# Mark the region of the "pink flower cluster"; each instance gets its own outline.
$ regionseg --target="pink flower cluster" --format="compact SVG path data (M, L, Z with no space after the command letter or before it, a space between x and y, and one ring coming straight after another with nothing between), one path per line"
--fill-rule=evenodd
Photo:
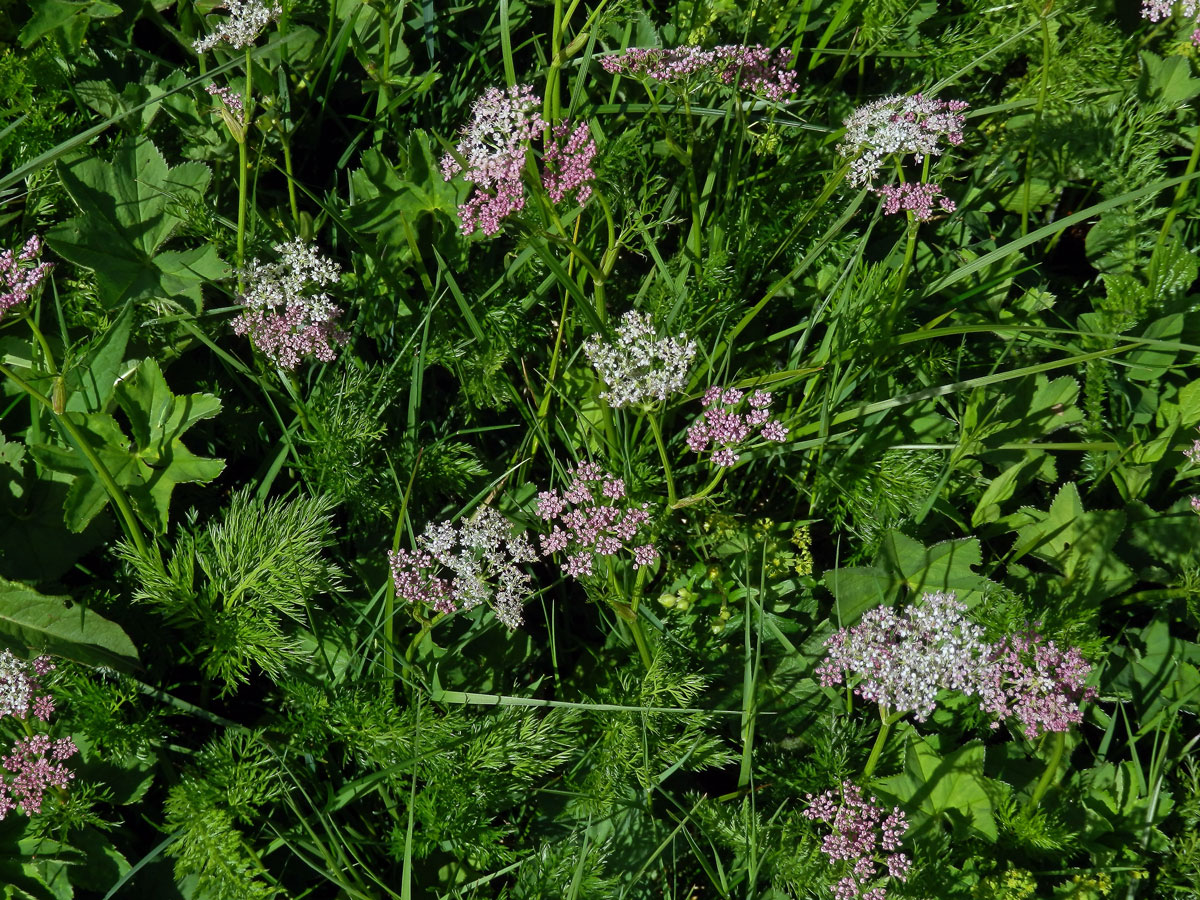
M0 821L20 805L28 816L40 813L45 792L48 787L65 788L75 775L62 763L77 752L77 747L70 738L51 739L45 735L39 734L18 741L13 745L11 754L0 761L4 768L15 776L10 782L0 778Z
M242 95L227 87L220 87L214 83L206 86L205 90L209 94L219 99L224 106L231 112L236 114L240 118L243 112L243 99Z
M452 154L445 154L441 161L442 175L448 181L459 173L476 187L474 193L459 209L462 234L469 234L480 228L488 236L498 233L503 220L525 208L525 195L522 177L528 147L548 126L538 110L539 102L529 85L518 85L504 90L489 88L475 101L470 122L455 149L466 165ZM573 191L581 204L590 196L594 174L591 167L597 148L585 123L573 128L565 121L555 127L545 151L545 170L542 179L551 198L557 203Z
M818 796L806 795L811 805L802 813L809 819L826 823L831 826L831 833L823 837L822 850L833 865L839 865L844 874L833 890L836 900L850 900L860 896L866 900L885 900L886 888L877 882L882 878L894 878L905 882L911 863L907 855L900 852L902 836L908 826L904 812L897 806L886 816L874 798L866 799L858 786L846 780L839 791L832 789Z
M984 642L982 628L964 616L965 608L952 593L926 593L919 603L908 606L901 613L890 607L878 607L867 612L856 626L840 629L825 642L829 652L816 671L822 686L840 685L847 674L858 678L854 693L893 712L912 712L916 721L923 721L934 711L939 690L949 690L980 698L980 708L998 721L1017 718L1030 740L1045 731L1065 731L1082 720L1079 704L1093 698L1096 692L1083 686L1092 669L1076 649L1062 650L1052 641L1045 643L1033 631L1008 636L996 644Z
M521 609L531 590L531 578L518 564L536 561L537 556L524 533L514 534L506 519L491 507L480 507L472 518L462 518L457 525L448 521L429 525L419 539L416 551L399 550L388 555L396 595L409 602L431 606L437 613L449 613L487 603L506 626L513 630L521 624ZM452 573L447 578L434 572Z
M339 281L340 271L336 264L320 255L315 245L307 245L300 238L274 246L279 258L279 262L263 264L255 257L242 273L246 288L240 300L245 310L232 324L233 332L241 336L248 335L257 347L276 364L285 369L295 368L303 358L310 355L322 362L331 362L336 358L333 346L346 344L349 338L335 323L342 312L322 288Z
M999 720L1015 718L1021 723L1026 737L1032 740L1044 732L1065 732L1082 721L1081 703L1095 698L1096 690L1083 684L1092 669L1077 648L1061 649L1052 640L1047 642L1033 630L1007 637L993 646L981 680L981 708ZM992 727L1000 727L997 720Z
M763 439L780 443L786 439L787 429L779 422L770 418L769 408L772 402L772 394L759 390L748 397L749 412L737 412L745 394L740 390L713 385L705 393L702 400L705 410L687 430L687 443L692 452L701 453L711 444L717 448L710 457L715 466L732 467L740 457L734 449L750 439L756 428Z
M29 816L41 811L45 790L49 787L65 787L74 776L62 763L78 750L70 737L53 740L45 735L37 734L19 740L12 746L10 754L0 760L0 766L14 777L8 780L0 773L0 821L19 806ZM0 652L0 716L28 719L30 715L47 722L55 709L52 697L43 691L41 679L55 668L49 657L41 656L27 663L6 650Z
M623 480L605 472L596 463L586 462L581 464L569 473L571 481L561 495L556 489L538 493L537 511L540 518L551 524L550 532L539 536L543 557L564 551L567 555L562 567L565 574L576 578L592 574L595 556L614 556L636 538L641 526L650 519L645 506L635 507L617 503L627 497ZM658 558L658 552L651 542L631 548L635 568L650 564Z
M897 185L885 185L873 190L882 198L884 214L889 215L905 212L912 212L917 221L927 221L933 217L935 200L945 212L953 212L957 205L951 200L943 196L941 187L933 183L914 183L910 182Z
M35 262L43 247L40 237L35 235L28 238L21 251L16 254L11 250L0 251L0 319L10 309L28 300L53 265L48 262Z
M584 204L592 193L591 183L595 177L592 167L597 148L587 123L579 123L573 130L567 122L562 122L552 130L552 140L545 150L543 182L549 196L557 204L574 191L577 204Z
M1184 18L1191 20L1193 24L1200 26L1200 0L1147 0L1143 0L1141 12L1142 17L1152 22L1158 22L1171 16L1176 9ZM1191 36L1191 41L1200 48L1200 27L1196 27Z
M707 51L695 46L685 46L672 49L650 48L636 48L602 58L601 65L610 74L645 76L668 83L685 79L698 74L718 79L721 83L762 96L777 102L797 89L797 75L791 67L793 57L789 50L783 49L774 52L764 46L722 45Z

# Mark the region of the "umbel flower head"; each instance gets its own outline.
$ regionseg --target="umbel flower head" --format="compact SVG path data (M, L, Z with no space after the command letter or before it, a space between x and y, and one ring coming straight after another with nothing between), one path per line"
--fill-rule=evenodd
M282 15L282 7L277 3L268 3L263 0L226 0L219 8L225 8L229 13L229 17L220 22L209 35L195 41L193 47L198 54L210 50L223 40L235 49L241 49L252 44L269 23Z
M697 346L682 333L675 337L658 338L649 315L631 309L621 319L612 342L607 342L597 335L591 336L584 344L584 351L607 388L599 395L613 408L665 400L668 395L682 389L686 383L688 370Z
M873 191L883 199L883 211L886 216L903 212L911 212L917 221L927 221L933 217L935 201L946 212L953 212L957 205L951 200L943 196L941 186L931 183L909 183L895 185L883 185Z
M462 234L469 234L480 228L488 236L498 232L504 219L522 210L526 201L522 177L528 148L548 126L539 111L540 102L528 85L518 85L507 89L489 88L474 102L472 117L455 149L462 162L452 154L443 155L441 166L444 179L449 180L459 173L476 187L473 194L459 209ZM578 203L584 203L590 195L594 173L591 167L597 148L585 122L574 126L564 121L555 126L545 150L542 181L552 201L560 202L574 191Z
M850 184L860 186L872 182L878 177L887 157L913 155L919 162L929 155L941 155L941 139L953 145L962 144L964 121L961 112L969 106L966 102L937 100L918 93L914 95L894 95L866 104L855 111L844 123L846 131L838 152L844 157L853 158L849 175Z
M28 238L21 251L17 253L6 249L0 253L0 319L13 307L27 301L52 267L53 263L37 261L43 246L40 238L36 235Z
M791 67L792 57L790 50L782 49L774 52L764 46L722 45L707 51L695 46L685 46L672 49L650 48L636 48L601 58L601 65L608 73L649 77L665 83L673 83L697 76L706 78L777 101L796 91L797 77Z
M640 529L650 518L645 504L639 507L620 502L627 496L624 481L604 471L596 463L586 462L571 470L568 487L561 493L555 489L538 493L537 515L550 524L550 531L539 538L544 556L565 552L566 560L562 565L563 573L576 578L593 574L593 560L598 556L610 557L629 547L636 568L653 563L658 557L658 552L650 542L633 545Z
M514 533L506 520L491 507L481 507L472 518L464 518L456 525L448 521L429 525L419 539L417 551L399 551L388 556L397 596L412 603L428 605L441 614L470 609L483 603L490 605L501 622L513 630L522 622L522 607L531 592L531 578L518 564L536 561L537 556L524 533Z
M962 615L966 608L951 594L938 592L924 595L919 603L907 606L902 612L883 606L867 611L857 625L840 630L827 640L828 656L816 671L823 686L839 685L846 674L858 676L855 693L894 712L912 712L916 721L923 721L933 712L940 689L977 693L989 649L983 638L983 629Z
M310 355L322 362L331 362L335 357L331 344L346 344L349 337L335 325L341 311L322 288L337 282L340 276L337 265L319 254L315 245L307 245L300 238L274 246L279 257L279 262L264 264L255 257L242 273L246 288L240 300L246 311L232 323L235 334L247 335L265 355L282 368L292 369L306 356Z
M907 855L899 851L902 837L908 826L905 813L897 806L887 815L874 796L867 800L859 786L844 780L840 790L829 790L818 796L806 795L810 805L803 813L806 818L827 824L831 830L822 840L822 851L843 876L834 887L833 894L837 900L850 900L859 896L866 900L884 900L886 891L884 879L892 877L905 882L911 863Z
M64 788L75 775L62 763L78 751L71 738L52 739L43 733L16 740L7 756L0 759L0 821L19 806L28 816L41 812L45 790L50 787ZM49 657L43 656L26 663L6 650L0 652L0 718L7 716L24 720L32 717L48 722L55 709L53 699L43 688L41 679L56 667Z
M907 607L900 613L887 606L868 611L857 625L839 630L825 642L830 652L816 670L822 686L839 685L846 674L858 678L854 692L894 713L911 712L922 722L934 711L939 690L951 690L980 699L980 709L994 718L993 729L1006 719L1016 719L1030 740L1047 731L1063 732L1083 720L1079 704L1095 697L1095 691L1084 684L1092 669L1076 648L1062 649L1030 629L990 644L983 640L983 630L964 615L965 608L952 593L925 593L920 602Z
M748 401L749 411L738 412L745 394L740 390L713 385L705 393L702 400L705 410L687 430L687 442L690 449L697 453L703 452L711 442L716 448L710 457L715 465L725 467L733 466L739 458L736 450L753 436L756 431L766 440L780 443L786 439L787 429L779 422L770 418L769 408L772 402L772 394L759 390L751 394Z

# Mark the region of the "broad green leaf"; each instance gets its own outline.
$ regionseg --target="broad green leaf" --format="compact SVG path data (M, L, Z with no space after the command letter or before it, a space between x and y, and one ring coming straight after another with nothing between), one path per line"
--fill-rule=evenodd
M194 455L180 440L185 431L197 421L215 416L221 408L220 400L209 394L174 395L168 388L156 360L143 360L134 373L115 390L116 401L128 418L133 435L132 442L112 416L105 413L65 413L78 428L116 483L126 491L141 519L157 534L166 531L171 494L176 484L191 482L207 483L217 477L224 468L224 461ZM75 476L66 502L65 519L71 530L81 531L110 499L88 460L75 449L35 444L30 450L45 466Z
M1118 510L1084 511L1075 483L1069 483L1060 489L1047 512L1024 508L1031 520L1019 529L1013 551L1012 562L1028 552L1054 565L1063 577L1058 586L1063 596L1090 603L1095 603L1128 589L1136 579L1127 565L1112 552L1124 528L1125 516Z
M1126 646L1119 647L1115 655L1124 660L1124 665L1113 665L1109 688L1131 696L1138 713L1139 734L1155 728L1164 713L1173 715L1186 704L1195 710L1200 700L1200 646L1172 635L1169 623L1157 618L1139 631L1128 633Z
M69 597L43 595L25 585L0 579L0 634L11 644L15 644L36 653L46 653L93 666L103 665L128 670L139 665L138 654L132 642L119 626L81 605L69 606Z
M843 627L851 625L858 621L867 610L883 605L891 605L895 600L898 583L896 578L888 571L880 567L847 567L833 570L825 574L823 581L834 595L837 605L839 624Z
M1043 463L1044 453L1029 453L1023 459L1009 466L991 481L978 502L971 518L972 528L997 520L1002 513L1001 504L1011 498L1017 489L1031 481Z
M985 748L981 742L975 741L959 747L943 757L927 740L918 736L913 732L906 746L904 773L877 781L883 792L891 794L908 814L916 835L936 826L944 816L949 819L957 837L975 836L993 841L998 837L994 816L996 802L1008 792L1008 787L983 775Z
M157 149L147 138L120 145L111 162L92 157L57 166L59 176L81 213L47 232L47 241L62 257L94 271L101 298L111 306L127 300L186 296L199 308L201 285L225 271L213 248L206 246L178 252L161 249L183 220L173 211L180 204L201 204L211 176L207 167L192 161L170 169Z
M1191 76L1191 65L1187 59L1182 56L1174 55L1163 58L1149 51L1144 51L1139 54L1143 67L1139 78L1138 89L1142 98L1160 100L1169 107L1187 102L1200 93L1200 80Z
M127 304L106 332L92 344L79 362L64 374L69 393L65 407L69 411L86 412L100 412L104 410L117 384L132 324L132 304Z
M946 541L927 547L896 530L891 530L884 537L881 548L881 558L913 596L931 592L955 592L959 601L971 606L981 598L987 580L971 570L982 564L982 554L979 542L973 538Z
M1200 421L1200 380L1195 380L1181 388L1178 395L1178 402L1180 414L1180 426L1185 427L1193 427Z
M1159 346L1152 346L1132 352L1127 359L1132 365L1124 371L1128 378L1143 381L1155 380L1161 377L1167 369L1176 363L1179 351ZM1153 320L1143 332L1141 336L1152 339L1179 343L1183 338L1184 316L1180 314L1173 314Z

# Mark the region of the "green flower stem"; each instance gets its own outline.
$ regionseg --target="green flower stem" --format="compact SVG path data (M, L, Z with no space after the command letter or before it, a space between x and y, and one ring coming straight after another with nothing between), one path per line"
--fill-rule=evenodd
M920 224L913 212L910 210L906 212L908 222L906 247L905 252L898 275L896 288L891 306L888 313L887 322L889 331L897 316L903 299L904 291L908 277L915 254L915 250ZM920 182L927 183L931 157L927 155L924 160ZM903 172L897 160L897 166L901 183L904 183Z
M248 153L249 128L251 119L252 68L251 49L248 45L245 51L245 62L246 78L243 96L243 121L245 130L242 139L239 143L239 182L237 240L238 280L238 293L242 294L244 289L245 241L248 194L248 170L249 166Z
M668 457L659 422L656 414L653 410L646 418L655 440L663 467L668 493L668 506L673 509L677 502L676 490Z
M48 409L66 433L70 441L83 456L117 508L124 522L126 534L140 554L148 559L154 559L128 497L96 454L83 434L71 420L68 413L58 413L52 401L6 366L0 364L0 374L10 379L36 401Z
M728 467L720 467L713 478L702 490L697 493L681 499L671 504L671 509L679 509L700 502L709 496L715 489L723 479Z
M888 738L891 726L903 717L904 711L890 714L885 713L885 708L881 704L879 708L881 722L878 734L869 757L863 771L863 777L867 778L873 774Z
M1052 737L1052 743L1051 752L1044 771L1035 788L1026 806L1029 811L1036 809L1052 784L1061 762L1065 747L1066 739L1066 732L1055 732Z
M290 147L290 135L283 135L281 139L284 157L285 171L287 179L290 208L294 226L299 229L300 219L296 194L292 159Z
M649 647L643 631L640 624L640 620L636 618L633 621L629 622L630 628L642 662L647 672L652 668L653 662Z
M415 655L416 651L427 635L429 635L433 629L447 614L445 613L438 613L432 619L426 620L420 620L421 628L411 641L405 653L405 660L411 662Z
M395 585L389 573L385 595L384 639L385 643L385 672L389 680L395 680L395 628L394 624L395 606ZM423 447L419 447L413 466L408 484L403 495L392 542L392 552L399 550L408 505L423 451ZM406 659L411 659L412 646L406 653Z

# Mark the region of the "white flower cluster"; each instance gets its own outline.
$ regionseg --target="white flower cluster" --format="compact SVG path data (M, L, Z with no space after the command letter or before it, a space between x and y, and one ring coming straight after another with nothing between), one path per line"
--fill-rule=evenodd
M330 296L319 288L339 282L340 272L338 264L320 255L315 244L306 245L302 239L297 238L289 242L275 245L273 249L280 257L278 262L265 264L254 257L242 273L246 288L241 300L242 305L250 309L276 311L294 306L303 306L312 321L326 322L336 318L339 312Z
M524 532L514 535L507 521L491 507L481 507L473 518L461 520L457 528L449 521L429 525L418 541L419 546L437 563L453 572L453 598L459 609L469 609L485 602L491 605L500 621L513 630L522 623L522 607L531 592L531 577L518 567L518 563L535 562L538 557Z
M37 689L37 681L31 677L25 662L15 657L9 650L0 651L0 717L11 716L22 718L26 716L34 695Z
M658 338L650 317L631 309L623 317L615 332L615 341L608 344L595 334L585 342L584 351L607 388L600 396L613 408L665 400L668 395L682 389L686 383L688 369L696 351L696 344L682 333L675 337Z
M838 152L845 157L858 155L852 164L849 176L851 184L858 186L874 181L888 156L912 154L921 162L928 155L935 156L940 154L939 140L943 135L950 144L959 145L963 139L964 118L959 114L969 105L963 101L942 101L918 95L892 95L862 106L844 121L845 135Z
M912 711L917 721L923 721L934 711L938 690L945 689L975 695L981 694L991 646L984 641L983 629L962 615L967 607L955 599L954 593L926 593L921 603L907 607L899 615L892 607L878 607L867 612L856 626L836 632L827 642L828 655L817 671L822 685L840 684L846 672L862 677L854 691L868 701L876 702L894 712Z
M209 35L194 42L193 47L198 54L210 50L223 40L236 49L251 45L270 22L282 15L282 7L277 3L267 3L262 0L227 0L221 6L229 11L229 17L217 25L216 29Z

